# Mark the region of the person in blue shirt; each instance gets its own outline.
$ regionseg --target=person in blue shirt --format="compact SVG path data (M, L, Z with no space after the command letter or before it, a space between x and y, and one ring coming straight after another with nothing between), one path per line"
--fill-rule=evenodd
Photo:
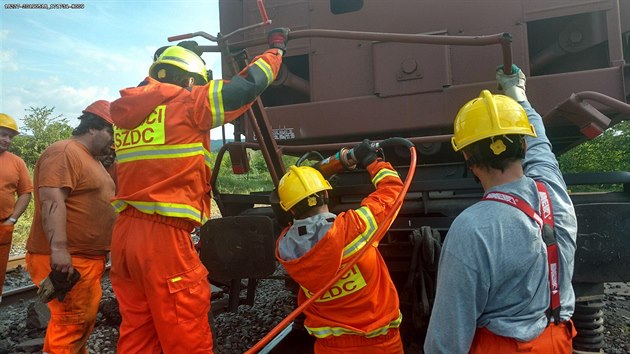
M504 74L501 66L497 69L496 78L505 95L494 95L486 90L461 108L455 120L452 144L455 151L462 152L468 166L486 192L483 199L465 210L454 220L445 239L440 258L435 301L424 345L424 353L571 353L575 330L570 319L574 311L575 297L571 284L576 246L577 222L573 206L541 118L528 101L525 90L526 75L513 64L511 76Z

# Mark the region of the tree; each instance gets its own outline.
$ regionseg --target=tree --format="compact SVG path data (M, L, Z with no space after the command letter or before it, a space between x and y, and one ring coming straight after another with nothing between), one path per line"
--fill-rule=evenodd
M630 121L622 121L613 127L607 130L601 135L574 148L558 158L562 172L567 173L594 172L605 172L630 171Z
M54 107L50 108L44 106L42 107L29 107L26 111L28 112L23 119L24 125L20 130L24 133L19 135L14 139L10 150L24 160L28 166L33 167L43 151L54 142L65 139L71 136L73 128L68 125L68 120L61 115L53 116Z

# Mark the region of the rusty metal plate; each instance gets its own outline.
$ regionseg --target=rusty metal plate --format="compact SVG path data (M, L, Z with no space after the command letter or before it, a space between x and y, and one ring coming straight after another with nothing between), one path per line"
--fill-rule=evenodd
M630 280L630 203L595 203L591 204L575 205L578 223L577 251L575 257L575 268L573 282L599 283L608 282L626 282Z
M272 221L268 216L233 216L209 220L202 228L200 235L200 242L201 246L200 255L201 260L208 269L210 274L210 278L219 281L227 281L233 279L256 278L263 278L272 274L275 270L275 240Z
M446 67L449 62L449 46L444 46L396 43L373 43L374 90L376 95L383 97L417 93L442 91L443 87L451 85L449 68Z

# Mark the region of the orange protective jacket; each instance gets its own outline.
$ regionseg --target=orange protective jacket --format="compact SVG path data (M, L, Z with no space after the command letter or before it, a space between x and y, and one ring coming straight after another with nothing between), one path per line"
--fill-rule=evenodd
M310 334L318 338L348 334L360 335L370 338L385 334L391 328L398 328L402 320L399 308L398 295L385 263L378 249L378 240L367 241L376 233L378 224L382 222L390 211L403 186L399 176L388 162L379 161L367 167L377 191L362 200L360 208L341 213L337 216L328 232L303 256L292 260L286 261L281 258L276 247L276 256L292 278L301 285L298 300L300 304L322 288L339 271L346 273L336 284L304 311L306 315L305 326ZM371 247L351 269L343 269L354 254L364 247ZM283 231L277 243L286 235L290 227Z
M111 115L115 124L114 137L118 166L118 190L112 204L119 213L130 205L144 213L189 219L195 225L203 224L209 217L210 210L209 185L211 173L209 130L231 121L240 116L276 77L283 58L277 49L271 49L256 58L232 80L213 80L203 86L195 86L190 89L160 82L148 77L138 87L121 90L121 98L111 103Z

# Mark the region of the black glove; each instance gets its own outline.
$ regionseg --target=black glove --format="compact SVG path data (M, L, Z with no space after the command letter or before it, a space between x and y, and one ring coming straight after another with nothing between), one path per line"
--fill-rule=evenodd
M269 48L275 48L279 49L283 51L283 54L286 50L286 46L288 41L288 35L290 30L287 28L275 28L270 31L267 36Z
M360 167L365 168L374 162L377 158L376 150L372 147L369 140L365 138L360 144L356 145L353 149L353 153L354 157L357 161L357 165Z
M79 280L80 278L80 273L75 269L69 279L67 273L54 270L49 273L48 277L43 280L39 285L39 289L37 293L40 300L44 303L50 302L53 298L57 298L59 301L63 301L66 295Z

